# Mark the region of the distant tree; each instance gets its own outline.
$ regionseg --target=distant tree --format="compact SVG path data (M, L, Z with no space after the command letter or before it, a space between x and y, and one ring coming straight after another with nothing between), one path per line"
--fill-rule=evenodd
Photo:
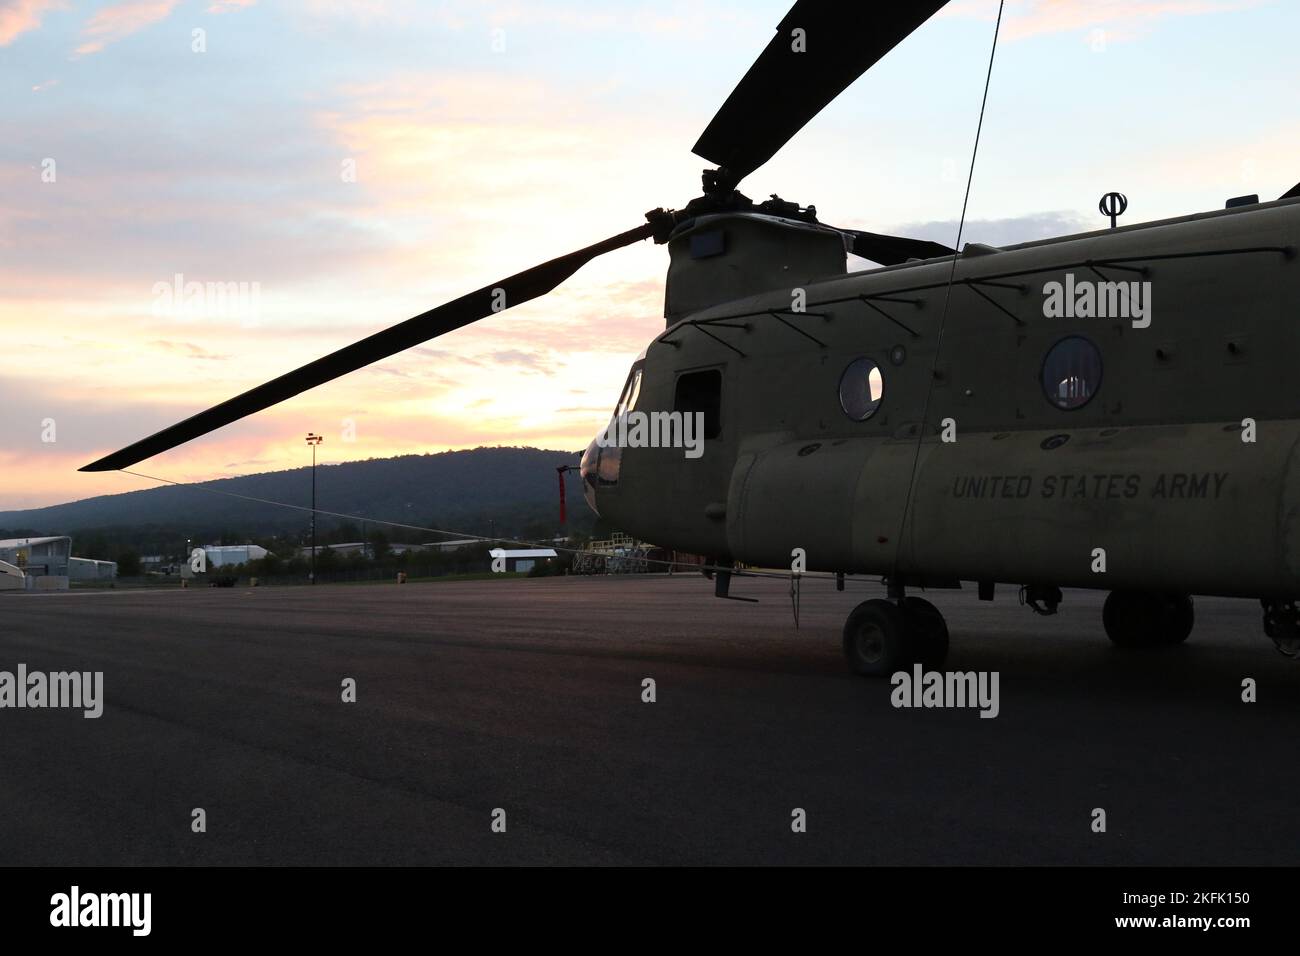
M270 577L275 575L281 571L282 567L282 563L279 557L273 552L269 552L258 561L254 562L254 574L263 577Z
M74 538L73 549L77 556L98 560L110 560L110 545L103 534L97 533L78 538Z
M543 558L536 561L528 573L528 577L542 577L559 575L563 573L563 566L558 558Z
M492 533L499 537L536 538L554 533L557 516L555 465L574 460L571 451L524 448L480 448L469 450L318 466L318 504L335 511L454 531L453 537ZM11 529L0 538L71 533L74 555L110 560L127 549L180 562L187 537L196 546L212 542L239 544L251 541L287 557L306 543L306 515L254 502L194 496L185 489L167 487L20 512L0 512L0 523ZM305 468L229 479L228 490L264 499L303 502L309 490ZM374 525L359 529L360 518L338 520L320 514L317 523L319 545L368 540ZM569 488L568 532L591 532L595 517L580 500L576 480ZM385 527L389 542L418 543L443 537L412 529ZM414 562L422 567L435 563L422 554ZM597 537L606 537L611 529L603 528Z
M119 553L117 560L117 572L119 576L126 577L138 576L141 572L141 559L139 554L133 550L126 550Z
M526 541L544 542L556 534L557 528L555 522L537 521L531 521L523 527L522 538Z
M597 517L593 523L589 532L590 538L594 540L608 539L616 529L604 517Z
M388 555L391 550L389 540L384 531L377 529L370 534L369 539L370 549L375 561L383 561Z

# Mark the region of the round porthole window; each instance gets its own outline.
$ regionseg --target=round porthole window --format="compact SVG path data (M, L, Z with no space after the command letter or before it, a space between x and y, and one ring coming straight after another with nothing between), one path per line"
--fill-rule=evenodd
M1070 336L1059 341L1047 352L1042 369L1041 381L1045 396L1055 406L1063 410L1072 410L1084 407L1099 390L1102 377L1102 361L1100 350L1089 340L1081 336Z
M883 377L877 364L868 358L859 358L849 364L842 375L839 384L839 397L842 408L849 417L856 421L863 421L870 417L879 407L883 394Z

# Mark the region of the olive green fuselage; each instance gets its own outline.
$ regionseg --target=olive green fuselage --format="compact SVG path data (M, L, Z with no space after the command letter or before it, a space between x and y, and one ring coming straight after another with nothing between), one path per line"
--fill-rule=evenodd
M646 349L635 410L682 410L681 375L714 368L720 373L719 413L697 459L678 448L624 447L615 481L593 487L596 508L619 529L659 545L762 566L789 567L794 548L805 550L808 569L946 579L1263 597L1300 595L1300 400L1293 384L1300 345L1300 199L993 250L972 246L956 259L937 259L822 279L791 273L773 275L770 291L713 305L678 318ZM1144 283L1146 315L1063 315L1050 290L1096 283L1114 313L1118 283ZM841 402L841 377L862 357L878 367L883 390L873 414L856 421ZM1057 384L1044 365L1057 342L1077 335L1093 345L1101 363ZM720 269L750 251L738 241L698 267ZM1061 399L1078 386L1087 400ZM729 230L726 216L708 228Z

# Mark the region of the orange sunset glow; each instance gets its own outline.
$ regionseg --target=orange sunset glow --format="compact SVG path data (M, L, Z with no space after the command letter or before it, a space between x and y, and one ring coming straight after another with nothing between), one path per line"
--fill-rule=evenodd
M1 0L5 141L0 147L0 325L5 339L0 398L8 412L0 431L0 508L17 509L153 486L146 478L77 472L87 462L359 338L534 264L639 225L652 206L681 206L698 192L703 161L689 153L694 139L781 18L786 3L558 4L220 0L90 3ZM1239 28L1282 37L1293 12L1267 2L1117 4L1046 0L1008 4L1007 46L994 81L967 237L1004 242L1097 227L1096 196L1120 184L1134 200L1133 222L1217 205L1234 190L1278 194L1300 177L1294 162L1300 135L1273 122L1291 84L1271 75L1285 59L1219 49L1221 68L1259 76L1258 95L1247 105L1227 103L1206 76L1204 94L1147 88L1148 101L1165 103L1138 165L1124 155L1126 120L1104 106L1124 89L1131 61L1191 43L1211 45L1227 11ZM345 377L137 466L144 473L187 482L302 466L306 431L324 434L323 462L494 445L579 449L604 425L631 360L661 328L665 250L646 241L591 262L554 293ZM758 200L771 193L817 206L825 222L953 241L996 3L962 0L848 91L744 186ZM1232 144L1192 122L1217 110L1233 117ZM1071 110L1043 105L1041 87L1053 85ZM1116 131L1100 140L1077 135L1096 120Z

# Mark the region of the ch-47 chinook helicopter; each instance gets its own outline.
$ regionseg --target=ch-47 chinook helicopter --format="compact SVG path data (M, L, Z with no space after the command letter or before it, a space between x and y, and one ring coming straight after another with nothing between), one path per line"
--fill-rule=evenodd
M1288 656L1300 656L1300 415L1288 389L1300 337L1300 185L1280 200L1002 248L968 244L960 251L920 240L833 228L819 222L814 209L776 199L754 204L735 188L853 81L946 4L944 0L864 5L799 0L693 148L718 168L704 172L704 193L680 210L653 209L639 227L522 272L361 340L87 465L85 472L124 468L368 364L547 293L593 258L647 238L669 246L664 329L633 365L618 409L703 414L704 454L693 459L672 448L591 445L580 466L588 501L617 527L661 546L710 556L715 566L785 567L802 548L808 570L885 576L890 598L867 601L852 612L843 630L846 656L857 672L880 677L915 662L937 667L948 652L947 626L934 605L904 591L977 582L981 599L992 599L996 583L1015 585L1035 611L1055 612L1064 587L1108 589L1104 628L1117 645L1177 644L1192 630L1192 594L1260 598L1266 632ZM848 274L846 249L883 267ZM720 570L714 588L726 597L732 574Z

